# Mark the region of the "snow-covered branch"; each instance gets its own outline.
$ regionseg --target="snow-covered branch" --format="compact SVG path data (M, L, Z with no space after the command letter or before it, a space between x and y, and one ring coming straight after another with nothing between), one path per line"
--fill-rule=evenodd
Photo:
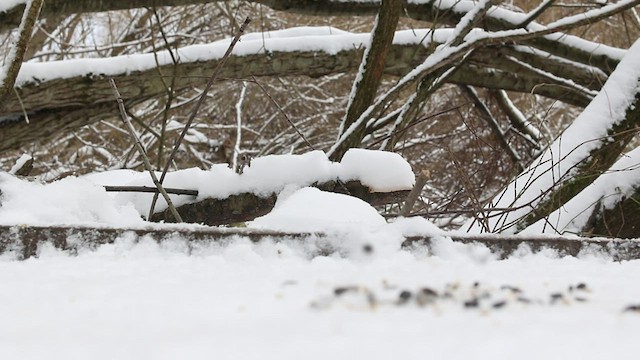
M637 41L593 101L582 113L561 135L532 165L509 184L492 202L491 206L515 209L503 214L490 214L491 230L512 232L521 230L547 216L573 198L613 165L627 145L635 135L640 124L640 72L637 65L640 54L640 41Z
M591 64L609 73L625 54L623 50L614 48L566 34L554 34L531 40L530 44L555 55L561 56L585 64ZM304 0L249 0L253 2L263 4L276 10L319 16L346 16L373 15L377 13L379 1L373 0L357 0L345 1L317 0L312 2ZM48 0L43 9L43 17L91 12L96 12L158 6L179 6L217 2L222 0L94 0L82 1ZM410 0L405 2L402 15L419 20L451 25L456 25L477 2L469 0L415 1ZM519 13L500 7L494 6L483 20L488 30L500 30L518 28L530 18L529 14ZM23 7L20 1L12 1L9 6L0 6L0 32L9 30L18 26ZM639 4L640 0L623 0L592 13L586 14L580 19L588 21L590 16L600 16L612 7L616 7L615 11L623 11ZM542 28L539 24L532 22L527 25L527 29L536 30Z
M3 130L0 134L0 150L15 148L53 133L82 126L103 118L107 114L117 114L106 78L112 77L118 82L120 91L130 107L165 91L164 83L157 73L172 74L174 66L170 52L133 55L98 59L84 59L24 64L17 79L17 90L23 105L15 95L9 96L0 106ZM329 74L353 71L358 68L361 55L360 47L368 41L369 34L352 34L333 28L295 28L267 33L246 34L220 73L222 78L245 78L251 76L268 76L305 75L315 77ZM551 85L546 78L535 74L516 74L508 68L498 71L503 66L510 66L503 56L496 57L493 49L475 52L469 63L448 80L454 83L540 94L585 107L589 99L578 91ZM404 75L417 66L428 53L429 39L441 42L447 41L450 30L442 29L427 37L428 30L401 31L396 32L384 71L389 74ZM185 47L178 50L181 61L177 66L174 88L178 90L202 84L202 78L214 70L230 41L224 40L215 43ZM524 53L507 46L500 50L510 54L521 53L529 61L536 61L536 66L547 72L558 74L569 72L568 76L575 82L584 86L598 85L597 77L588 67L570 66L571 62L550 60L544 53ZM23 106L29 113L31 125L28 130L20 118Z

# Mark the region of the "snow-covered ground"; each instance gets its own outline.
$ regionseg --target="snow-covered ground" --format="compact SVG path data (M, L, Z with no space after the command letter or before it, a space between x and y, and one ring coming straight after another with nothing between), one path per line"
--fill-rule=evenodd
M173 175L174 186L191 185L202 191L278 191L280 195L274 211L247 224L248 228L294 231L324 231L336 253L319 257L314 244L274 239L255 244L241 237L227 243L187 247L185 239L176 238L159 244L151 240L134 241L126 235L114 243L71 255L46 244L40 247L38 256L20 262L10 253L0 255L0 359L463 359L636 359L640 346L636 335L640 333L640 260L615 262L599 254L560 258L552 252L530 254L525 248L507 260L499 260L483 246L455 244L429 221L417 217L387 222L370 205L358 199L305 186L320 179L356 178L378 189L410 188L414 177L405 161L394 154L354 151L339 164L329 162L322 153L268 158L256 161L242 176L217 170L198 174L195 170ZM46 185L20 180L8 174L0 175L0 222L4 224L94 224L98 226L146 226L134 204L124 204L123 194L108 194L97 183L111 181L120 184L139 181L140 173L114 172L95 176L65 179ZM429 234L437 239L431 250L424 248L401 249L405 235Z
M212 246L187 254L179 242L169 244L117 242L73 257L47 248L38 257L22 261L0 260L0 359L455 359L636 359L639 349L640 311L624 311L628 306L640 304L640 261L616 263L599 257L558 259L551 254L525 255L500 261L494 260L482 249L451 244L444 239L431 256L422 248L409 252L375 245L388 240L383 232L365 234L374 252L354 251L348 254L310 258L302 245L266 242L254 245L242 239L226 246Z

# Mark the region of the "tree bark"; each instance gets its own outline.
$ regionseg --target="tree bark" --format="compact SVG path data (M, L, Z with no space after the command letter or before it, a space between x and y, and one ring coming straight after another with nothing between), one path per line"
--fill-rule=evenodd
M640 129L640 92L637 92L634 100L626 110L624 119L611 127L608 132L608 138L600 140L600 145L574 166L575 170L571 172L570 179L559 179L559 184L553 188L533 210L517 224L517 228L521 230L547 216L573 198L612 166L619 158L621 154Z
M605 209L601 206L596 206L592 218L593 220L584 228L582 232L591 236L603 236L621 238L640 238L640 187L638 187L631 196L623 198L611 208Z
M277 198L277 194L273 194L263 197L250 193L236 194L223 199L217 199L211 198L177 207L178 211L186 222L203 224L213 226L238 223L251 220L269 213L273 208ZM345 183L332 182L313 185L324 191L347 194L358 198L374 206L397 203L401 203L406 197L410 190L405 190L390 192L373 192L356 180ZM171 222L175 221L169 210L154 213L150 221L161 222Z
M20 32L16 41L12 48L9 52L8 63L6 67L6 73L3 72L5 69L0 68L0 102L13 90L15 82L22 64L25 53L33 32L33 28L38 18L44 0L34 0L25 8L19 28Z
M345 116L340 127L339 136L354 123L373 102L382 79L388 55L399 19L402 4L401 0L382 0L376 21L376 25L371 36L371 45L366 49L360 66L360 70L357 76ZM349 139L343 142L331 155L332 161L339 161L349 148L358 147L366 133L366 122L353 131Z
M19 260L23 260L38 255L38 249L46 244L73 254L83 250L93 250L102 245L109 244L125 239L129 241L153 240L159 243L168 242L181 242L187 252L213 244L224 244L241 239L247 239L255 243L266 240L283 242L288 241L302 242L313 245L317 251L310 256L328 255L338 251L327 240L328 235L321 233L293 233L265 230L238 228L216 228L204 227L200 228L160 227L136 228L109 228L78 226L26 226L22 225L10 226L0 226L0 254L13 252ZM640 259L640 240L603 239L583 238L544 237L540 238L530 237L484 236L454 235L449 235L454 242L483 244L501 258L505 258L517 251L523 246L528 246L534 253L549 248L562 255L576 256L582 253L592 253L597 251L608 255L615 261ZM410 251L418 246L431 247L436 240L430 236L409 236L402 244L403 248Z
M63 131L69 131L118 114L106 75L91 73L83 76L39 82L35 80L16 89L20 97L10 93L0 107L0 151L15 150ZM352 49L333 54L318 51L300 52L273 52L230 57L221 72L220 77L239 78L251 76L292 76L301 75L314 77L357 70L363 51ZM495 67L508 66L497 53L514 54L518 50L508 47L498 49L481 49L475 52L473 58L449 79L452 83L538 94L579 106L586 106L591 99L580 92L551 82L537 74L524 72L516 74L507 67L502 71L487 67L493 57ZM130 108L166 91L156 67L147 70L112 76L117 83L126 105ZM393 45L389 51L384 70L386 74L400 76L411 70L427 56L428 50L423 46ZM217 66L218 59L202 62L182 62L176 66L175 91L200 85ZM578 68L569 75L574 82L591 86L598 84L596 75L587 70ZM566 63L550 60L538 59L533 55L527 55L544 65L543 70L553 73L563 73L567 67ZM159 68L161 73L171 73L175 65L169 64ZM26 124L20 99L29 115L30 124Z
M79 1L57 0L47 0L42 11L43 17L81 13L98 12L157 6L182 6L217 2L222 0L87 0ZM315 0L247 0L251 2L263 4L275 10L317 16L352 16L375 15L378 9L378 2ZM563 40L565 36L560 35L555 38L549 36L528 41L525 43L560 57L597 67L609 74L614 69L620 59L609 56L606 52L594 53L587 47ZM421 3L415 3L404 1L402 15L413 19L450 25L455 25L466 13L456 1L452 7L437 1L432 1ZM0 32L9 30L18 26L24 5L18 5L4 12L0 12ZM511 17L502 17L489 14L483 21L486 28L490 30L498 30L511 29L520 27L520 23L511 21ZM640 4L640 0L620 9L624 10Z

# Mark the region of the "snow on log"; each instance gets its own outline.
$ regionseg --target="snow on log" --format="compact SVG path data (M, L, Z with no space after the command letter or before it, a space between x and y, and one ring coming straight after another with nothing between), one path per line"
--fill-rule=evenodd
M274 207L278 196L282 191L314 186L326 191L345 193L359 198L374 205L402 202L416 181L409 164L399 154L353 148L346 154L343 163L330 162L322 151L314 151L299 155L272 155L253 159L250 166L245 168L242 174L237 174L225 164L216 165L207 171L194 168L167 173L164 183L165 187L197 191L198 196L180 195L169 195L186 222L216 225L247 221L266 214ZM152 186L149 174L130 170L115 170L77 177L70 177L48 184L25 181L5 173L0 173L0 188L2 192L2 205L0 209L0 224L11 225L18 224L55 225L59 224L137 226L145 224L142 218L149 210L153 193L143 192L107 192L103 186L133 187ZM156 215L152 220L172 221L172 217L163 212L168 208L164 199L159 199L156 208Z
M535 253L547 250L555 251L561 256L577 256L593 254L606 254L616 261L640 259L640 239L620 239L561 237L527 236L483 235L450 235L451 241L467 244L481 244L487 247L492 253L497 254L499 258L506 258L513 254L531 252ZM408 236L403 244L403 248L409 248L421 244L433 246L435 238L427 236Z
M530 235L543 233L554 234L587 234L591 236L603 236L627 238L635 238L640 237L640 166L640 147L622 156L615 164L581 192L563 206L549 215L547 219L542 219L528 227L521 233Z
M16 93L10 93L0 105L0 151L16 149L60 132L73 130L103 119L108 115L117 116L117 108L107 80L111 76L117 83L122 96L130 107L165 92L162 79L157 76L159 62L161 73L172 73L173 65L169 52L159 52L156 59L153 54L140 54L97 59L79 59L41 63L24 63L16 82ZM265 33L245 34L222 70L220 77L239 78L251 76L284 76L301 75L314 77L357 70L361 57L361 47L371 35L349 33L330 27L303 27ZM591 98L578 89L567 88L563 82L551 79L531 71L515 71L513 62L508 58L516 58L539 67L544 72L568 79L581 86L593 89L604 80L602 72L560 59L549 58L547 53L515 49L507 46L496 49L481 49L449 80L453 83L538 94L580 106L586 106ZM427 56L430 39L440 42L446 41L451 30L443 29L430 36L427 29L396 32L393 45L389 51L385 73L393 75L404 75L420 63ZM175 88L179 90L199 86L217 65L229 43L228 39L208 44L185 47L179 50L181 61L176 70ZM23 118L23 110L29 114L29 124Z
M325 191L348 194L359 198L375 206L402 202L414 184L415 178L410 166L399 154L361 149L350 149L341 163L332 163L321 150L299 155L272 155L253 159L250 166L244 169L243 174L237 174L225 164L216 165L209 172L194 168L168 173L164 183L169 187L198 190L198 197L170 196L185 221L210 225L226 224L247 221L266 214L274 207L278 194L287 188L313 186ZM145 173L119 171L101 173L88 177L100 185L124 185L149 186L149 178ZM113 196L119 204L133 204L141 215L149 209L152 195L143 193L119 193ZM159 199L153 221L173 221L165 202Z
M222 244L247 239L253 242L268 241L305 243L316 250L311 256L332 254L338 250L332 245L328 234L320 233L296 233L258 229L193 227L171 227L119 228L76 226L36 226L18 225L10 226L0 225L0 254L13 253L17 259L26 259L38 255L39 248L47 244L61 250L65 250L71 253L95 249L101 245L110 244L119 241L135 242L152 240L160 243L167 242L178 244L189 251L215 243ZM420 246L432 247L440 241L450 241L465 244L482 244L503 259L514 253L537 252L548 250L556 251L560 256L573 256L593 254L597 253L606 255L617 261L640 259L640 240L546 237L527 237L448 235L435 237L427 235L423 236L407 236L402 244L402 248L410 251Z
M176 207L185 222L213 225L233 224L252 220L267 214L274 209L277 199L276 193L268 196L261 196L251 193L241 193L243 194L231 195L223 199L210 198ZM363 185L358 181L339 182L330 181L324 183L310 185L323 191L350 195L366 202L373 206L402 203L408 194L410 190L402 190L386 192L372 192L369 187ZM175 222L169 208L153 214L151 221L158 222Z
M609 73L622 58L624 51L567 34L553 34L538 39L530 40L528 44L570 60L595 66ZM315 16L352 16L373 15L377 14L379 1L373 0L343 0L339 1L323 0L310 1L304 0L248 0L252 2L263 4L275 10L285 11ZM179 6L217 2L222 0L90 0L81 1L47 0L42 11L42 17L66 15L77 13L96 12L158 6ZM410 1L404 3L401 15L418 20L453 25L457 24L464 15L474 7L476 1L468 0ZM488 30L500 30L516 28L527 20L528 14L515 12L501 7L493 7L483 21ZM5 0L0 6L0 32L17 27L24 8L23 0ZM542 25L532 22L526 26L531 30L539 29ZM631 1L627 1L625 9L635 4Z
M640 41L636 41L623 60L609 78L598 95L578 117L530 167L519 175L493 200L489 207L509 208L514 210L495 214L487 214L487 221L473 224L472 231L496 231L517 232L542 219L565 204L611 167L634 136L640 126L640 69L637 65L640 58ZM546 223L553 226L551 222Z
M77 226L40 226L18 225L10 226L0 225L0 254L11 252L15 253L18 259L26 259L37 255L39 247L45 244L49 244L58 249L74 252L83 249L94 249L101 245L113 243L118 240L123 240L137 242L143 239L152 239L158 242L176 240L183 240L190 250L212 242L225 243L243 238L256 242L268 239L276 239L282 241L295 238L310 241L316 238L315 234L305 233L293 234L277 231L235 228L179 227L154 227L120 228Z

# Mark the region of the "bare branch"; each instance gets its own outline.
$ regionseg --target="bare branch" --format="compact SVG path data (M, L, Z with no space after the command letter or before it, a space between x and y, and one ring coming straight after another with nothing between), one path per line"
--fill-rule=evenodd
M247 17L232 40L227 50L209 79L200 97L191 112L183 130L176 141L173 149L168 159L167 160L159 181L162 183L170 166L178 151L181 143L190 127L207 95L213 84L217 79L226 61L229 57L235 45L244 31L246 27L250 23L251 19ZM155 194L150 208L149 215L150 217L154 212L154 210L157 199L157 194Z
M179 213L178 213L169 196L163 187L161 182L159 182L154 172L145 150L131 123L128 118L122 98L113 79L110 79L110 83L117 101L122 119L125 124L130 135L134 141L137 148L142 157L145 168L149 173L157 189L163 196L173 216L177 222L182 222L182 219Z

